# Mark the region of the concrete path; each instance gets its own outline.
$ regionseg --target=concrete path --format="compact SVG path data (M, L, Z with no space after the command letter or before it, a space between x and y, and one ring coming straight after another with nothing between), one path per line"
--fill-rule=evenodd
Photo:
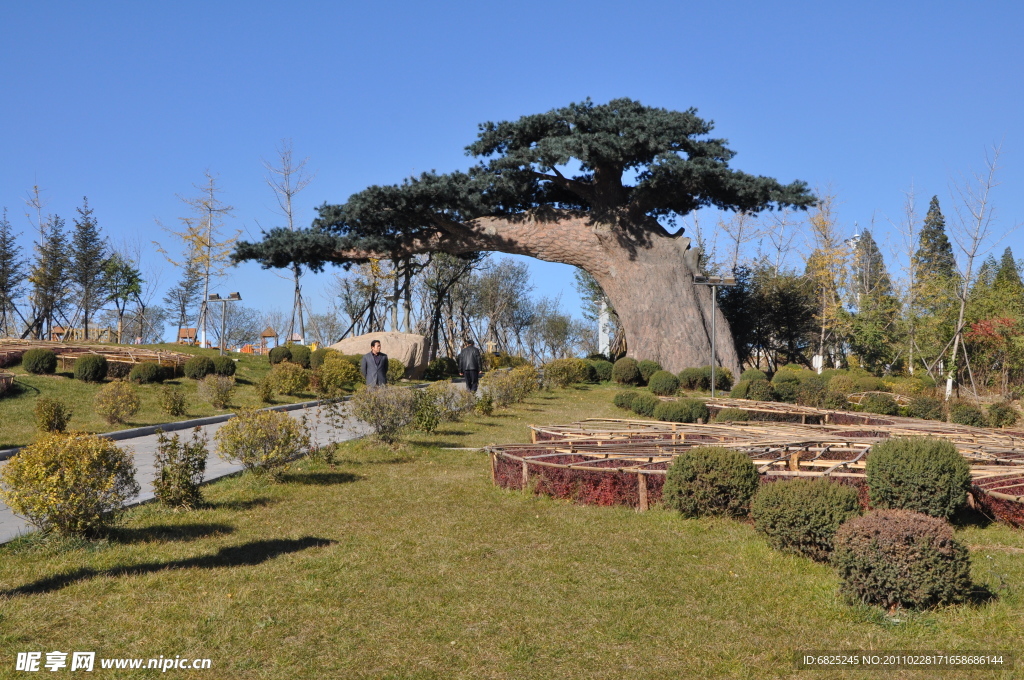
M314 443L321 445L354 439L366 435L370 429L367 425L348 415L338 428L330 427L321 406L311 407L287 411L289 416L296 419L306 418ZM157 434L148 434L118 441L118 445L131 451L134 455L141 492L128 504L136 504L154 498L152 484L155 474L154 464L157 447ZM242 469L241 465L226 462L216 455L216 444L213 434L225 423L220 422L200 426L209 439L208 446L210 451L205 476L207 481L230 475ZM24 519L16 516L6 504L0 502L0 544L8 541L33 529ZM180 429L175 432L184 438L191 438L191 429ZM0 470L8 462L3 460L0 464ZM348 403L341 406L347 410Z

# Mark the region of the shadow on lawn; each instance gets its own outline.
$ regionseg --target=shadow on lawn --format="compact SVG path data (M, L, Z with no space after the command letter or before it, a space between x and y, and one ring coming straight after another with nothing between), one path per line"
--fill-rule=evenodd
M314 485L332 485L350 483L363 480L365 477L351 473L337 472L306 472L302 473L293 473L282 475L282 482Z
M100 570L85 568L44 578L22 586L0 592L0 596L15 596L53 592L76 583L99 577L119 577L134 576L176 569L210 569L257 565L285 554L293 553L310 548L332 546L336 541L308 536L297 539L272 539L221 548L217 553L167 562L152 562Z
M222 510L242 511L270 506L276 502L272 499L265 497L259 497L252 499L214 502L205 504L202 509L217 510Z
M119 527L112 529L109 533L110 540L120 543L140 543L154 541L181 542L233 533L236 528L230 525L221 523L200 523L196 524L168 525L164 524L145 527Z

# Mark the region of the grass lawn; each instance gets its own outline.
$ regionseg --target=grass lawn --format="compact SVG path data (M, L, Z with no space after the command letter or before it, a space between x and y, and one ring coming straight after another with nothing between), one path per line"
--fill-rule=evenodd
M26 537L0 548L0 674L13 674L16 651L95 651L98 657L206 656L214 661L212 672L170 671L186 677L233 678L841 678L882 677L882 673L795 671L792 659L795 650L1021 650L1024 644L1024 533L1001 525L961 527L957 536L973 548L974 578L999 594L987 603L890 616L875 608L846 606L837 596L838 581L829 567L770 550L749 524L724 520L685 520L672 512L581 506L492 487L487 457L480 451L444 449L527 439L526 423L552 423L620 413L610 405L613 389L605 386L540 394L515 409L450 424L391 449L360 441L342 446L336 466L302 460L279 485L243 475L205 486L208 509L180 514L150 504L133 510L113 540L97 543L42 543ZM896 670L884 677L1021 677L980 672ZM105 670L102 677L139 677L139 672Z
M268 357L231 353L231 357L236 360L236 388L228 409L218 410L198 397L196 381L182 377L167 381L162 385L177 385L185 391L188 414L177 419L161 411L159 397L162 384L136 385L141 401L141 410L129 422L121 426L108 424L93 412L93 398L102 385L75 380L71 372L59 372L53 375L34 375L26 373L20 365L1 370L17 375L12 390L0 398L0 449L30 444L38 435L33 418L33 410L37 397L61 398L74 410L69 429L97 433L226 413L242 407L262 407L268 405L261 402L255 394L254 383L270 371ZM141 346L144 347L193 354L204 354L211 357L217 356L219 351L168 344ZM301 393L293 396L274 395L274 403L291 403L315 399L312 393Z

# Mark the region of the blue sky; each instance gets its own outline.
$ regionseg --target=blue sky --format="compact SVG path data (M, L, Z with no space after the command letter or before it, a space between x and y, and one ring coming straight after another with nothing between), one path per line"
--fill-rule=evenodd
M933 193L948 207L950 178L980 166L986 146L1002 143L997 231L1024 221L1024 41L1024 10L1019 3L516 2L514 3L8 2L0 5L0 201L31 246L23 199L35 183L43 187L48 210L69 219L85 194L111 239L166 240L155 220L170 224L185 211L175 195L191 195L207 169L216 174L237 217L230 224L252 237L277 222L260 158L273 159L279 140L291 138L297 156L307 156L317 178L300 197L300 222L307 224L322 201L337 202L370 184L396 182L415 172L464 168L471 162L463 153L481 121L512 119L590 97L599 102L622 96L673 109L697 108L738 153L732 165L746 171L833 188L846 232L876 220L879 243L886 244L885 217L898 218L905 190L915 184L922 214ZM249 263L233 270L221 290L240 290L251 306L288 308L289 284ZM537 293L562 294L563 306L576 314L578 304L568 266L534 263ZM147 271L169 286L175 273L151 251ZM325 307L319 294L327 275L306 279L312 306ZM1019 231L1000 242L1024 257Z

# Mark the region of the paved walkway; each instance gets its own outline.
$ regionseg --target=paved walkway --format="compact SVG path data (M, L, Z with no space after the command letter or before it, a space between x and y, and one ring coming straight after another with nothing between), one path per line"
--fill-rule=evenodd
M321 445L358 438L370 431L367 425L350 416L346 418L339 428L333 428L328 424L320 406L313 406L308 408L287 411L289 416L298 419L306 417L314 442ZM130 503L138 503L154 498L152 484L155 474L154 464L157 447L157 435L152 434L120 440L117 444L133 452L141 491ZM200 426L209 438L210 455L207 461L205 480L212 480L232 474L242 469L241 465L226 462L216 455L216 444L212 435L225 423L221 422ZM4 543L33 529L26 521L16 516L6 504L0 502L0 543ZM185 429L175 431L183 437L191 437L191 430ZM0 466L7 465L4 460ZM349 408L346 403L343 408Z

